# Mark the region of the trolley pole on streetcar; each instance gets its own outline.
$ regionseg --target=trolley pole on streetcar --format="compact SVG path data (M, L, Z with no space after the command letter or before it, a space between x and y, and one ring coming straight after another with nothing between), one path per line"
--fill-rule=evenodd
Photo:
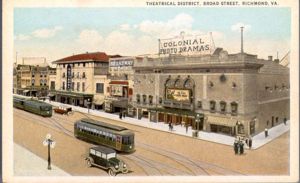
M51 134L47 134L46 137L47 138L43 141L43 145L46 146L48 146L48 168L46 169L51 170L51 160L50 151L50 147L53 148L55 147L55 143L57 143L55 141L51 139Z

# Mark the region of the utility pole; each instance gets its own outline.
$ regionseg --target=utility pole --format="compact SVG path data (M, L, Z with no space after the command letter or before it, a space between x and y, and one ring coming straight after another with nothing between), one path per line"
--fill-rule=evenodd
M243 46L243 29L244 27L243 26L239 28L241 28L241 53L243 54L244 53Z

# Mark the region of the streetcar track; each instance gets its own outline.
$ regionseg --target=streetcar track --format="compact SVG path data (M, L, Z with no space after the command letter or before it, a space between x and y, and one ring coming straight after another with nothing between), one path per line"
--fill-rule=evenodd
M119 155L120 156L123 158L124 158L132 162L141 169L142 169L144 173L148 176L149 175L147 171L145 170L143 166L140 165L136 162L129 158L125 156Z
M187 164L197 168L207 175L211 175L207 170L221 174L228 175L228 174L233 175L244 175L235 171L229 170L219 166L199 161L192 160L189 158L177 153L143 143L140 142L135 144L139 147L151 152L158 154L162 156L170 159L176 162L186 168L190 172L195 175L197 175L193 170L186 165ZM156 174L163 175L167 172L172 175L179 175L182 171L176 168L170 166L142 156L140 155L132 154L128 156L122 156L120 157L127 158L143 170L146 175L153 175L151 174L158 175ZM74 123L67 119L62 119L65 117L60 117L56 114L51 117L53 118L43 118L40 116L24 111L20 109L15 110L27 115L15 113L16 117L22 118L28 121L32 121L32 119L37 123L52 129L56 131L61 132L72 138L76 139L74 136L72 131L62 125L65 124L70 125L70 124L74 125ZM93 119L87 115L79 111L75 111L88 118ZM61 120L63 124L61 124L58 120ZM183 172L188 173L187 170Z

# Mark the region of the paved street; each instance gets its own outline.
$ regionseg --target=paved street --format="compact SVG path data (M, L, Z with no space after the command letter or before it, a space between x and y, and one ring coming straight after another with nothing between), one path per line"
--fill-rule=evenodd
M62 170L72 175L100 175L107 176L106 172L97 168L88 168L85 164L84 157L86 156L88 148L93 145L73 137L73 125L76 120L85 117L91 118L114 124L121 125L135 132L136 151L132 154L119 154L119 157L127 163L131 172L127 174L121 174L117 176L163 175L264 175L287 175L289 172L289 132L285 133L276 139L256 150L246 150L246 155L235 156L231 146L195 139L171 133L159 131L129 124L121 123L116 120L93 116L78 112L68 116L64 115L55 114L50 118L44 118L18 109L14 109L14 141L21 146L26 148L38 156L46 160L47 156L47 149L42 144L46 134L51 133L53 138L57 143L55 148L51 151L53 163Z

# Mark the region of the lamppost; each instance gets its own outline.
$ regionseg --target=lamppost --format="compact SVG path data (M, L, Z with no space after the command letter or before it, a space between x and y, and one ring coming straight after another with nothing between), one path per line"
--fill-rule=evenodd
M46 146L48 146L48 170L51 170L51 160L50 151L50 147L53 148L54 148L56 143L55 141L51 139L51 134L47 134L46 137L47 138L43 141L43 145Z
M88 98L87 101L88 113L89 113L90 100L90 98Z

